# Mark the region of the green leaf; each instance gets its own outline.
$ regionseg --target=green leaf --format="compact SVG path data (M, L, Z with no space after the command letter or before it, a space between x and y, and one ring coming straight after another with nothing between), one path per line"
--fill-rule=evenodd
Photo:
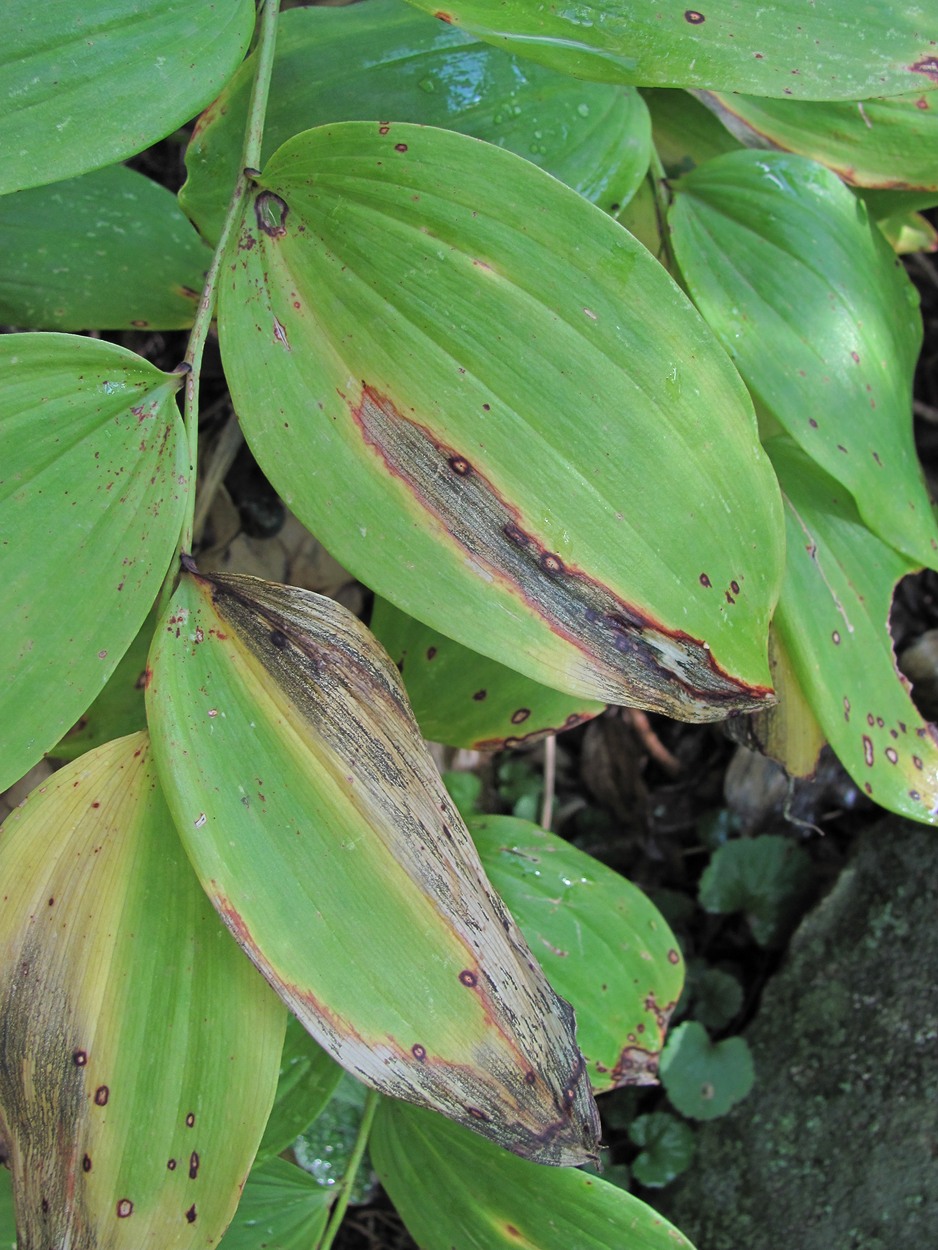
M674 249L693 298L732 356L757 402L827 471L850 490L866 523L886 541L925 563L935 563L938 535L912 438L912 382L922 334L916 290L863 206L833 173L802 157L743 151L714 159L680 180L670 216Z
M690 1243L658 1214L619 1187L576 1169L546 1169L509 1155L429 1112L384 1099L378 1109L371 1139L371 1154L380 1179L420 1250L608 1250L613 1246L634 1250L692 1250Z
M865 8L860 21L850 0L816 0L807 13L802 0L778 0L754 7L748 0L708 0L697 9L661 5L657 0L585 0L575 5L532 5L526 0L459 0L446 10L438 9L438 0L410 0L417 6L480 37L581 78L652 86L702 88L806 99L854 99L932 89L938 79L934 32L923 29L923 7L887 2Z
M5 1250L16 1250L16 1225L13 1198L13 1190L11 1173L5 1168L0 1168L0 1249Z
M851 185L905 190L938 189L938 93L920 90L886 99L875 98L856 102L812 102L716 94L706 99L721 120L747 147L766 147L797 153L824 164Z
M21 1245L195 1248L217 1241L232 1215L273 1098L286 1013L220 925L185 857L158 786L147 736L141 733L108 744L54 774L6 821L0 841L0 869L5 885L0 907L0 1131L12 1167Z
M770 945L779 935L785 924L804 902L813 885L813 872L810 857L792 838L776 835L763 835L728 842L715 851L699 885L699 901L706 911L718 914L744 912L757 942L764 946Z
M599 1122L574 1038L572 1011L556 997L485 878L473 845L420 738L394 667L362 624L338 604L306 591L233 575L202 576L186 571L151 651L147 707L170 807L203 886L240 944L305 1026L341 1064L375 1088L432 1105L521 1152L552 1162L582 1161L594 1148Z
M786 439L773 439L768 446L787 497L788 557L785 580L775 623L802 689L826 737L854 781L880 805L925 823L938 823L938 732L919 715L896 665L887 623L896 582L919 567L870 534L845 491Z
M221 347L232 394L252 450L282 498L350 571L398 607L459 642L548 686L597 700L636 703L688 719L713 719L767 700L765 639L782 556L776 486L758 445L747 394L702 320L649 252L603 213L514 154L454 133L409 125L344 123L298 135L273 156L248 205L226 261L219 306Z
M508 906L554 987L573 1005L577 1020L577 1040L584 1054L591 1083L597 1093L623 1085L654 1084L668 1021L683 987L684 967L677 943L660 913L640 890L610 868L534 824L504 815L472 819L469 826L488 876Z
M331 1099L342 1076L342 1070L308 1033L294 1016L288 1020L275 1099L257 1155L258 1163L277 1155L292 1145L295 1140L319 1115Z
M482 780L476 773L460 770L452 770L441 773L441 777L451 798L464 821L477 814L479 810L482 791Z
M402 0L369 0L368 4L293 9L281 15L262 154L265 161L282 143L305 129L332 122L383 118L439 126L487 140L522 155L606 209L628 202L648 168L651 132L646 108L635 89L575 81L564 74L505 53L417 12ZM188 178L179 197L205 237L217 239L230 188L238 173L254 63L251 57L199 121L186 154Z
M739 149L740 143L721 123L713 112L687 91L672 89L648 89L641 91L650 113L654 146L669 178L677 178L716 156Z
M34 4L29 0L6 0L3 17L3 38L0 50L0 95L4 132L4 154L0 176L0 194L69 178L129 157L174 131L213 99L243 58L254 26L254 7L250 0L221 0L205 5L179 0L116 0L88 5Z
M769 656L773 682L779 703L747 718L740 742L781 764L791 777L807 778L815 775L827 739L795 673L790 656L781 640L777 627L772 627L769 640Z
M163 373L135 354L107 342L52 334L19 334L0 338L0 368L4 381L0 404L0 513L7 611L0 646L0 668L6 675L0 694L0 711L6 742L0 774L0 790L18 779L51 748L92 704L142 625L155 598L178 539L190 476L182 423L173 397L183 377Z
M739 980L734 976L718 968L705 967L690 978L693 1002L692 1016L708 1029L717 1031L726 1027L741 1010L743 1003L743 991Z
M297 1164L313 1177L320 1188L330 1189L336 1186L348 1172L361 1126L367 1093L366 1087L347 1074L343 1074L334 1095L317 1119L293 1143L293 1153ZM366 1149L360 1166L350 1190L350 1203L365 1202L376 1187L371 1172L371 1162Z
M531 742L589 720L603 710L604 704L551 689L459 644L395 608L389 601L376 597L370 627L398 667L423 736L429 740L471 749L496 750Z
M655 1112L637 1117L629 1127L629 1139L643 1149L632 1165L633 1176L644 1186L650 1188L663 1188L688 1168L694 1155L695 1142L693 1130L686 1124L666 1112Z
M750 1092L755 1076L751 1053L745 1039L737 1036L713 1043L700 1023L692 1021L680 1025L671 1032L662 1058L661 1079L670 1100L681 1114L697 1120L711 1120L724 1115Z
M328 1221L332 1195L301 1169L279 1158L271 1158L251 1169L236 1215L220 1244L220 1250L309 1250L318 1244Z
M172 193L131 169L118 165L69 180L0 197L0 229L6 244L0 256L0 321L24 328L65 330L150 328L166 330L191 326L211 252L191 228Z

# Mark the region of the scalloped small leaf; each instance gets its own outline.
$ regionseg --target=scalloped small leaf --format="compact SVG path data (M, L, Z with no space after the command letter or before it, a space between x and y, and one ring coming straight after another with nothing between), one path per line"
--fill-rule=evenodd
M696 1120L711 1120L724 1115L751 1091L755 1076L751 1053L747 1042L741 1037L732 1037L719 1042L713 1042L702 1025L694 1020L675 1027L669 1036L661 1062L661 1079L670 1101L681 1114Z

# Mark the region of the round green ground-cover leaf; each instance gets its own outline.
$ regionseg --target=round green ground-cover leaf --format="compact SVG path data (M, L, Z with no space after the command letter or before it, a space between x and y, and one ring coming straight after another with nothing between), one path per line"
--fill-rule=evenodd
M636 1118L629 1127L629 1139L643 1149L632 1165L633 1173L642 1185L653 1188L664 1187L687 1169L693 1157L695 1143L693 1130L687 1124L666 1112L654 1112Z
M535 5L526 0L458 0L441 11L436 0L411 0L415 5L482 38L582 78L650 86L704 88L801 99L857 99L932 88L938 80L938 18L922 5L893 0L866 6L861 18L851 0L814 0L807 12L803 0L778 0L754 7L748 0L708 0L697 9L661 5L660 0L586 0L575 5Z
M212 0L194 5L185 0L115 0L87 5L34 4L29 0L7 0L0 25L0 114L3 122L4 150L0 181L0 194L66 179L129 157L172 132L212 100L236 68L246 51L255 21L252 0Z
M604 704L555 691L471 650L394 608L388 601L376 597L370 627L398 667L423 736L429 740L471 749L496 750L531 742L589 720L603 710Z
M648 1206L619 1187L578 1169L545 1169L513 1157L431 1113L384 1099L378 1108L370 1143L373 1162L383 1185L421 1250L612 1250L693 1250L686 1238Z
M782 559L778 489L757 441L748 395L702 319L648 251L605 214L518 156L451 132L407 125L345 123L300 134L270 159L230 247L220 288L219 327L225 367L247 439L279 495L350 571L411 616L545 685L596 700L642 704L689 720L712 719L766 702L766 633Z
M812 888L814 876L810 858L805 850L790 838L777 835L764 835L753 838L736 839L717 848L702 876L699 887L699 901L706 911L717 914L744 912L757 942L764 946L771 944L787 921L805 901Z
M919 566L883 543L865 527L847 493L787 439L772 439L768 446L785 493L788 548L786 574L775 623L798 680L827 739L854 781L881 806L925 823L938 824L938 731L923 719L911 699L907 682L897 669L887 622L896 583Z
M151 651L147 709L168 802L204 888L238 941L302 1023L338 1061L368 1085L433 1106L517 1151L552 1163L583 1162L594 1150L599 1127L568 1005L556 996L486 878L474 847L420 738L395 667L361 623L337 604L312 593L247 577L198 574L186 571Z
M257 1155L258 1163L280 1154L314 1121L330 1100L344 1072L309 1034L294 1016L289 1016L280 1065L280 1073L274 1102Z
M216 1242L232 1215L273 1099L285 1019L283 1008L225 932L186 859L159 788L145 732L107 744L54 774L8 819L0 836L0 867L5 885L0 907L0 1126L15 1185L20 1245L195 1248Z
M219 1250L307 1250L318 1245L327 1223L333 1195L300 1168L275 1156L254 1167L247 1179L236 1215L219 1246Z
M293 9L281 15L262 154L265 161L284 142L305 129L331 122L380 118L440 126L481 138L513 151L549 171L589 199L610 210L629 200L649 167L650 129L646 107L635 89L575 81L564 74L505 53L418 12L402 0L370 0L362 5ZM238 173L254 64L250 57L198 122L187 151L188 179L180 194L180 202L207 238L217 238L230 189Z
M63 182L0 196L0 230L5 242L0 258L0 322L28 329L72 330L149 328L165 330L186 328L192 323L211 253L197 236L170 192L136 171L118 165Z
M23 334L0 338L0 549L3 553L5 626L0 637L0 669L6 675L0 691L0 709L6 744L0 769L0 790L19 778L52 747L94 701L142 625L161 584L178 538L189 478L183 428L174 397L182 376L165 374L131 352L110 343L63 335Z
M729 351L758 403L829 473L850 490L867 525L884 540L929 565L936 562L938 535L912 437L912 382L922 334L916 289L861 203L834 174L804 157L742 150L716 158L679 180L670 216L675 253L694 300Z
M512 913L556 990L573 1005L577 1020L577 1041L586 1059L590 1080L597 1094L622 1085L656 1084L658 1063L668 1023L684 984L684 963L673 934L653 903L629 881L588 855L528 821L503 815L471 819L469 827L487 873Z
M755 1076L751 1053L745 1038L731 1037L719 1042L712 1042L701 1024L691 1021L678 1026L670 1034L661 1062L661 1079L670 1100L681 1114L697 1120L715 1119L725 1114L751 1091Z
M852 185L906 190L938 188L938 92L919 91L890 98L846 102L779 100L715 93L707 100L726 126L748 147L774 147L806 156L827 166Z

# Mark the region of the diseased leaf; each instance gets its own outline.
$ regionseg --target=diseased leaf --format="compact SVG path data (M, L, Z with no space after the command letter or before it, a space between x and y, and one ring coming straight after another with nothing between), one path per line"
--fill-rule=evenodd
M765 640L781 559L777 489L758 445L747 394L704 323L648 251L598 209L515 155L450 132L407 125L346 123L298 135L271 158L232 243L220 292L218 331L232 394L253 452L285 502L351 572L411 616L541 683L589 699L639 704L690 720L713 719L767 702Z
M314 1121L330 1100L342 1076L342 1070L292 1015L288 1020L275 1099L257 1155L257 1162L279 1155Z
M21 334L0 338L0 541L2 545L6 612L0 644L0 670L6 675L0 691L0 715L5 731L0 790L13 783L43 756L92 704L140 628L154 600L177 543L190 477L182 423L174 398L183 377L163 373L142 358L110 343L65 335Z
M118 165L73 179L0 197L0 229L5 245L0 257L0 321L26 329L76 330L87 329L178 329L191 326L211 254L184 216L171 192L131 169Z
M802 157L742 150L716 158L680 180L670 216L674 249L693 298L732 356L755 399L824 469L850 490L866 523L879 537L925 563L936 563L938 533L912 439L912 382L922 334L916 290L864 207L833 173Z
M555 995L481 869L471 841L421 741L396 670L362 624L333 601L293 588L231 575L199 576L189 564L151 654L147 706L170 808L204 887L237 940L304 1025L338 1061L369 1085L437 1108L518 1152L552 1163L583 1160L594 1150L599 1127L568 1005Z
M318 1244L327 1223L333 1195L297 1166L279 1158L271 1158L253 1168L247 1180L235 1218L220 1244L219 1250L308 1250Z
M0 48L0 99L3 119L4 149L0 180L0 194L69 178L131 156L172 132L212 100L237 66L247 47L255 23L252 0L220 0L194 5L185 0L116 0L90 5L35 4L28 0L5 0Z
M128 1248L156 1245L172 1250L213 1244L232 1216L273 1097L285 1016L282 1007L225 933L189 866L156 781L147 735L139 733L101 747L52 776L9 817L0 836L0 870L5 884L0 909L0 1132L12 1167L20 1245Z
M575 1168L547 1170L510 1156L430 1112L383 1099L378 1109L371 1138L372 1158L384 1187L421 1250L597 1250L619 1247L629 1250L693 1250L686 1238L647 1205L615 1185Z
M778 0L754 7L748 0L707 0L697 9L661 5L657 0L585 0L575 5L535 5L526 0L459 0L440 11L437 0L411 0L416 6L492 42L582 78L656 86L695 87L803 99L854 99L932 89L938 79L938 21L919 4L889 2L866 6L860 16L850 0L814 0L807 12L802 0Z
M567 75L508 54L417 11L402 0L369 0L368 4L293 9L281 14L262 154L265 161L284 141L311 127L339 121L381 118L439 126L483 139L515 152L545 169L608 211L629 201L649 165L650 131L646 106L633 88L577 81ZM198 122L187 151L188 179L180 194L181 202L206 237L216 239L227 204L227 190L238 175L254 58L249 58Z

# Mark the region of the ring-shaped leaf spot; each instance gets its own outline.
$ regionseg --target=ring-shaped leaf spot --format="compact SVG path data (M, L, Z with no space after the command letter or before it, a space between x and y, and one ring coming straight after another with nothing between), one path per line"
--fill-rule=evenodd
M344 1072L306 1031L295 1017L289 1016L280 1065L280 1072L275 1099L257 1155L258 1163L278 1155L289 1147L302 1132L314 1121L330 1100Z
M707 720L764 704L769 695L765 637L782 561L780 503L773 475L758 443L749 397L706 325L662 268L636 240L596 207L516 155L462 135L426 127L352 122L306 132L278 149L250 198L223 267L218 321L225 368L247 441L283 500L350 571L409 615L543 684L587 698L647 706L687 720Z
M735 1036L713 1043L702 1025L694 1020L676 1026L670 1035L662 1058L661 1071L662 1082L672 1104L681 1114L693 1119L710 1121L723 1115L750 1093L755 1077L754 1067L748 1043L743 1037Z
M670 216L675 253L694 300L729 351L756 400L826 472L848 487L869 527L884 540L930 566L938 559L938 533L915 450L912 431L912 382L922 334L916 289L862 204L834 174L804 157L742 150L716 158L679 180Z
M376 598L369 627L398 666L415 716L425 739L449 745L479 750L499 750L532 742L585 722L603 711L604 704L555 691L463 646L393 607L387 600Z
M778 0L754 7L748 0L706 0L694 9L655 0L585 0L575 5L537 5L521 0L458 0L442 11L437 0L409 0L417 6L484 39L578 77L646 86L700 88L804 99L855 99L933 88L938 80L938 23L924 21L924 7L888 2L865 8L860 19L852 0L815 0L806 13L803 0Z
M211 253L192 228L171 193L143 175L124 166L113 166L77 178L0 197L0 231L6 243L0 256L0 322L26 329L76 330L87 329L182 329L192 324Z
M94 5L34 4L29 0L5 0L0 51L0 98L3 102L4 151L0 179L0 194L61 180L114 163L139 152L182 125L213 99L243 58L254 27L254 6L251 0L220 0L194 5L185 0L116 0Z
M577 1022L577 1037L594 1091L600 1093L620 1086L655 1084L668 1021L684 986L684 962L673 934L653 903L636 886L595 859L530 822L506 815L473 818L468 825L490 880L501 895L556 990L573 1005Z
M594 1150L599 1127L569 1006L556 996L486 878L471 841L421 740L395 667L363 625L335 602L305 591L244 577L185 573L152 650L146 705L171 810L204 887L237 940L303 1024L341 1064L371 1086L436 1108L513 1149L549 1162L583 1161Z
M785 492L788 547L786 575L774 623L808 703L837 756L859 787L883 807L925 823L938 824L938 730L923 719L912 701L908 684L897 669L888 623L893 594L899 579L920 567L886 545L866 528L847 492L809 460L789 439L777 438L767 445Z
M219 1246L219 1250L306 1250L319 1245L336 1192L323 1186L299 1167L280 1158L274 1157L254 1166L248 1176L236 1215Z
M688 1241L661 1216L625 1190L578 1169L544 1169L510 1156L428 1111L383 1099L377 1112L370 1141L371 1155L380 1180L421 1250L477 1250L610 1250L611 1246L631 1250L693 1250Z
M51 776L9 817L0 836L0 864L5 887L0 904L0 1128L13 1175L20 1246L107 1246L121 1250L157 1245L172 1250L201 1247L216 1242L233 1214L273 1099L286 1012L221 926L184 853L158 785L147 735L142 732L101 747Z
M142 625L158 591L177 543L190 477L183 427L174 396L184 378L164 373L131 352L107 342L54 334L17 334L0 338L0 520L6 613L0 644L0 669L6 674L0 690L0 712L6 743L0 768L0 790L19 778L52 747L94 701Z
M832 169L846 182L855 186L911 190L938 189L938 92L922 90L890 98L832 102L784 100L714 93L704 99L729 130L749 148L778 148L808 157Z
M478 137L513 151L545 169L606 210L614 210L631 198L649 166L650 130L647 110L636 89L579 81L524 58L515 57L417 11L402 0L369 0L369 4L291 9L281 15L262 152L264 161L283 143L301 131L323 124L379 117L438 126ZM206 238L217 239L227 204L228 192L238 173L255 61L251 56L198 121L186 153L188 176L179 200Z

